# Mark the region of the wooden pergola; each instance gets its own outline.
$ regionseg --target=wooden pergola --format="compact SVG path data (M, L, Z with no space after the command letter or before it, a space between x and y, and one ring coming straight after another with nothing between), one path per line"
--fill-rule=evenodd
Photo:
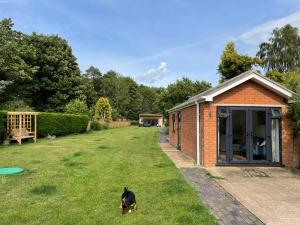
M22 139L26 139L31 138L36 142L37 132L37 112L8 112L7 115L7 133L6 138L8 141L15 140L20 144L22 143Z

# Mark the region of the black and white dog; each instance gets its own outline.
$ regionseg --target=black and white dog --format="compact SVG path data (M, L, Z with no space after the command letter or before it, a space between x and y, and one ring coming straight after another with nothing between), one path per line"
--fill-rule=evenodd
M121 201L120 208L122 208L122 212L123 214L127 212L132 213L130 212L137 209L136 198L135 200L135 195L131 190L130 192L126 186L124 189L124 191L121 197Z

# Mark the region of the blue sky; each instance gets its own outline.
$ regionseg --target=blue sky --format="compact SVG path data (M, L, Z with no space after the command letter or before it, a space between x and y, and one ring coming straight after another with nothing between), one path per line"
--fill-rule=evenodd
M207 80L214 85L218 82L219 76L216 70L220 55L227 41L234 40L239 52L254 55L257 51L259 43L267 39L273 28L289 23L295 26L300 26L300 0L253 0L249 1L233 0L210 0L204 1L196 0L192 1L186 0L82 0L0 0L0 19L8 17L13 19L16 29L26 33L34 32L48 34L57 34L67 39L73 50L81 70L86 70L91 64L97 67L103 72L112 69L122 74L131 76L138 82L153 86L165 86L179 78L186 76L194 80Z

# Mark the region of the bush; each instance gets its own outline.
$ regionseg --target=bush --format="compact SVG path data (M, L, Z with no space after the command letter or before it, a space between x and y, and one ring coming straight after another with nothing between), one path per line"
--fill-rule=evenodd
M112 108L109 102L108 98L104 97L100 97L95 106L94 118L95 122L96 120L103 121L107 123L111 122L112 118Z
M4 141L6 130L6 125L7 127L6 120L6 113L8 112L4 111L0 111L0 144Z
M31 107L22 100L11 100L13 101L9 101L5 103L5 104L1 106L1 110L2 109L6 111L14 111L25 112L29 112L34 111Z
M140 121L136 121L134 120L135 121L130 121L130 125L136 126L140 125L139 122Z
M89 113L89 111L87 106L85 102L78 99L75 99L68 103L65 107L65 112L69 114L88 115Z
M82 133L86 132L87 126L89 121L89 117L84 115L65 114L61 113L39 113L37 117L37 132L38 136L43 137L47 136L48 134L52 135L61 136L69 134L78 133Z
M99 130L108 129L108 124L104 122L94 121L92 123L91 129L94 130Z

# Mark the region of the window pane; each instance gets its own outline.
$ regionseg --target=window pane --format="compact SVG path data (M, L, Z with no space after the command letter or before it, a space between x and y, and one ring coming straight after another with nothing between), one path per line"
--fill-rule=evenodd
M266 112L264 111L253 111L252 114L252 144L253 150L252 148L253 154L253 160L265 160L267 159L266 148Z
M247 110L234 110L232 113L232 144L233 160L239 161L243 161L247 160L246 138L246 111Z
M272 122L272 161L274 162L278 162L280 161L279 152L279 139L280 141L279 132L279 119L273 119Z
M224 118L220 118L218 119L219 123L219 147L218 145L219 153L219 159L217 160L224 161L226 160L226 120L228 119Z

